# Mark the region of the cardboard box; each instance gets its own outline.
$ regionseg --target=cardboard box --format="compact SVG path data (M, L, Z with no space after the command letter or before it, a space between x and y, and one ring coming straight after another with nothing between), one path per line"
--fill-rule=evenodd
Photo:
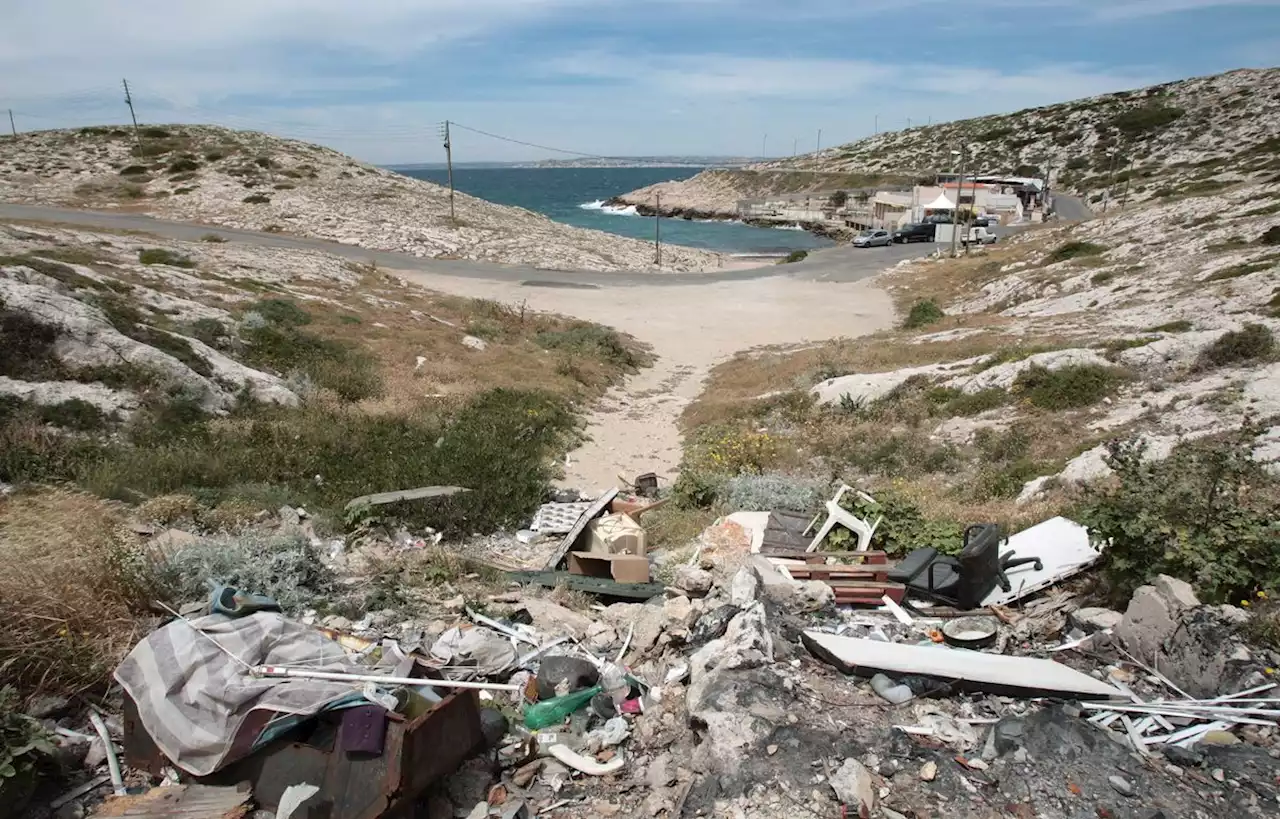
M650 581L649 563L647 557L623 554L607 554L591 552L570 552L568 558L568 569L570 573L586 576L606 578L622 583L645 583Z
M588 540L587 551L596 554L606 554L643 556L647 553L646 532L635 519L625 514L610 514L592 521L588 527Z

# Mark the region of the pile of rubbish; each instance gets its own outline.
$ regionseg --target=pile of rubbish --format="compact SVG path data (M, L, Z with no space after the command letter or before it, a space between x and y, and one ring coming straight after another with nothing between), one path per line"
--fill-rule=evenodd
M1137 591L1124 612L1082 606L1064 582L1102 558L1082 526L1056 517L1005 540L994 526L971 526L954 558L929 550L894 561L870 548L878 521L861 520L840 506L841 490L818 519L785 511L736 513L705 532L693 557L655 584L641 519L652 497L564 499L542 508L521 542L549 547L538 570L509 573L504 587L450 600L426 627L393 611L371 612L358 621L312 613L291 619L270 599L223 587L140 641L117 671L123 709L102 728L106 773L65 798L64 809L109 781L118 795L99 807L99 815L219 817L231 811L273 819L369 819L412 809L428 819L551 817L906 817L1188 817L1277 815L1280 803L1280 657L1247 645L1239 635L1250 614L1232 606L1203 606L1186 583L1162 575ZM569 609L539 587L565 584L592 602ZM849 530L848 552L832 551L829 534Z

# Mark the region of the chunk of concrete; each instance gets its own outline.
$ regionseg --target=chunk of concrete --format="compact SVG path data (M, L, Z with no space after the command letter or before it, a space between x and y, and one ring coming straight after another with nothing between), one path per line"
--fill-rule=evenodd
M858 815L871 815L875 809L877 790L872 774L858 760L850 758L845 760L839 769L828 780L840 803L856 808Z
M1175 630L1176 622L1169 601L1153 586L1141 586L1135 592L1120 623L1114 628L1114 634L1124 646L1143 662L1150 663L1157 654L1162 644Z
M1200 602L1191 585L1183 580L1162 574L1157 577L1153 584L1158 593L1169 603L1176 613L1199 606Z
M590 617L547 600L538 598L530 598L521 602L532 618L534 627L545 637L569 634L580 637L586 634L594 622Z
M699 614L687 597L678 596L666 600L663 605L663 611L670 627L687 630L691 628L698 619Z
M696 567L686 565L681 567L675 572L674 586L690 596L702 596L708 593L712 587L714 579L711 573Z
M1100 607L1085 607L1070 613L1068 618L1071 625L1087 633L1092 633L1113 629L1121 623L1124 617L1123 613Z

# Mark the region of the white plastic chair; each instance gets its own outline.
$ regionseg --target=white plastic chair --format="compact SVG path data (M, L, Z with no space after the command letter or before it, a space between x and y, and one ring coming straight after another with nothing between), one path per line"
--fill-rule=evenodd
M874 497L843 483L833 499L825 503L827 518L820 530L807 548L806 552L814 552L836 525L843 525L857 536L857 551L868 551L874 534L883 517L878 517L874 523L870 524L841 507L839 502L845 493L851 491L857 492L858 496L865 501L875 503Z

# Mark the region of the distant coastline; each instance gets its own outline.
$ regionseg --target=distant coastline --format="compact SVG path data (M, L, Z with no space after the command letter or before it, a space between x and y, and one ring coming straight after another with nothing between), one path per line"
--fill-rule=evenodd
M552 159L520 162L454 162L453 169L543 169L600 168L735 168L744 166L756 160L751 158L707 156L654 156L650 157L637 157ZM386 170L397 171L443 170L448 166L442 162L392 164L383 166Z

